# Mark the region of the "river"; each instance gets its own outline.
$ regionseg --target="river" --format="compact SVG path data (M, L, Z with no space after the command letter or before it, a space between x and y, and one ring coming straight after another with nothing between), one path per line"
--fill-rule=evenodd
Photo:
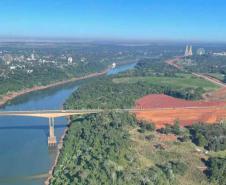
M47 142L49 132L48 124L48 120L44 118L24 117L0 117L0 185L38 185L43 184L45 179L44 177L48 172L52 165L57 151L49 150ZM0 110L9 111L18 110L30 110L61 109L65 101L71 94L74 91L86 81L80 81L49 89L34 92L15 98L11 103ZM63 133L68 121L64 118L57 118L55 121L55 134L58 140ZM133 68L136 64L124 64L108 71L107 75L113 75L127 70Z

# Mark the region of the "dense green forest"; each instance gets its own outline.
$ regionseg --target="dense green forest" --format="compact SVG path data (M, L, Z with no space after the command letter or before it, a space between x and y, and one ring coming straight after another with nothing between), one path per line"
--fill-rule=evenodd
M139 61L135 67L135 69L126 72L118 75L119 77L142 76L160 76L175 77L179 70L165 63L166 57L157 57L153 58L144 58Z
M175 175L183 175L187 167L182 161L169 161L168 163L155 166L151 168L138 170L139 164L129 138L129 134L125 127L129 126L133 126L137 124L135 118L132 116L127 114L111 113L104 113L102 114L88 116L82 119L77 119L73 120L71 127L65 140L64 147L58 162L58 166L54 172L54 175L51 184L67 185L76 184L91 184L95 185L104 184L108 185L111 184L125 185L150 184L163 185L172 184L176 184Z

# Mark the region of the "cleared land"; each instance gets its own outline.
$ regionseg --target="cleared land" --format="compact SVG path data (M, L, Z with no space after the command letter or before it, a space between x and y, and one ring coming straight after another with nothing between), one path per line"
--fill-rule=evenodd
M157 128L160 128L167 124L174 124L175 120L179 120L181 126L184 126L192 124L196 122L215 123L222 120L226 119L226 102L216 101L191 101L183 100L175 98L165 95L153 94L155 95L148 95L141 98L136 101L135 107L137 108L150 109L154 109L151 111L147 111L136 113L138 119L151 121L155 123Z

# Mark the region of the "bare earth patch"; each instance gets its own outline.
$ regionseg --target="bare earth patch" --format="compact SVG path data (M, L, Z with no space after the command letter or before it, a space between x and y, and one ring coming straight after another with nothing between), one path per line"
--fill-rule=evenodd
M180 123L180 126L185 126L190 125L194 123L201 122L209 123L210 124L218 122L226 118L226 102L222 101L189 101L171 97L163 94L151 94L153 95L148 95L141 98L136 101L135 108L138 109L148 109L147 111L137 112L136 111L136 115L139 120L146 120L154 122L157 128L161 128L168 124L173 124L177 119Z

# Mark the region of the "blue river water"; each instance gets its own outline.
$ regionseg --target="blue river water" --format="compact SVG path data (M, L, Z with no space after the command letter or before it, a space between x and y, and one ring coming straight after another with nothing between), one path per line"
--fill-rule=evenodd
M48 136L48 120L44 118L10 116L0 117L0 185L39 185L44 183L45 178L35 179L30 177L39 177L39 175L46 174L51 167L55 158L56 152L52 150L49 150L47 142ZM0 110L9 111L18 110L32 110L61 109L66 99L81 85L86 82L81 81L45 90L33 92L14 99L11 103ZM64 118L57 118L55 121L55 134L58 140L63 133L68 121ZM133 68L136 64L126 64L110 70L106 75L113 75L127 70Z

